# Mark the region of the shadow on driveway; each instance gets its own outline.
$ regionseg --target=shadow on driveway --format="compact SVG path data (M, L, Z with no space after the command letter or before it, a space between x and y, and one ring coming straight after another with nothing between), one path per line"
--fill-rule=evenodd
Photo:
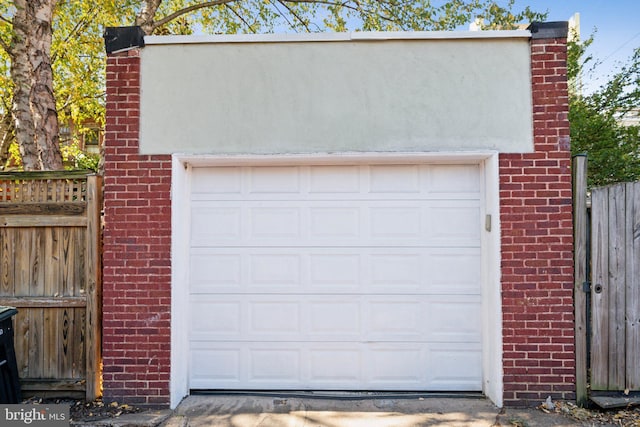
M417 397L378 396L370 398L316 397L277 395L194 395L186 398L162 426L167 427L193 427L210 426L233 427L356 427L485 426L543 427L548 426L579 426L583 424L558 414L548 414L533 408L518 409L514 408L498 409L488 400L483 398Z

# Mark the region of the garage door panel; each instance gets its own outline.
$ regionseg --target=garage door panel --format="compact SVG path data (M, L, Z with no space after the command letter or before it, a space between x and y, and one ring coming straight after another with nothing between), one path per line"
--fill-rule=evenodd
M271 166L267 167L249 167L244 170L248 175L245 181L248 194L283 194L299 193L302 191L301 182L301 176L303 169L296 166Z
M426 312L426 317L425 321L431 325L426 335L426 339L432 342L472 342L479 343L481 339L481 321L480 302L479 297L476 298L467 296L458 298L442 297L431 299L428 304Z
M369 189L370 193L393 193L416 194L421 193L421 190L428 187L421 185L421 169L420 165L373 165L369 167Z
M351 196L362 191L361 167L356 166L312 166L308 168L308 193L313 197L326 197L327 193L331 195L332 199L339 195L338 197L348 193Z
M235 252L220 253L202 252L199 253L194 251L190 254L191 292L200 293L214 292L218 289L234 290L238 293L246 281L243 276L244 266L244 256Z
M246 389L249 383L255 388L280 389L367 390L481 390L480 365L480 348L478 344L441 344L405 343L382 344L378 343L336 343L332 342L316 343L230 343L220 342L213 349L210 343L198 343L192 348L190 364L190 388Z
M381 164L377 165L320 165L193 168L192 173L189 291L189 387L224 389L446 390L481 390L481 341L481 170L478 164Z
M334 250L333 253L312 253L308 254L309 268L309 280L308 285L310 292L329 292L333 293L341 291L344 292L355 291L359 289L365 275L364 265L363 267L364 257L360 254L355 252L337 253Z
M230 388L235 389L241 386L244 380L242 372L245 362L242 355L245 351L240 346L228 346L220 345L213 348L205 344L199 343L193 343L191 347L189 364L190 370L189 380L191 388L213 388L212 384L220 385L223 388Z
M397 292L402 289L411 290L415 290L425 286L425 273L423 269L427 258L426 254L414 251L405 251L404 253L384 254L371 254L369 260L370 270L371 288L379 292L386 288L393 292Z
M479 343L481 338L480 327L479 296L386 295L382 296L342 295L338 296L304 295L253 295L248 299L246 295L192 296L190 317L192 341L204 341L208 340L278 342L297 341L302 342L325 341L406 342L462 342Z
M427 214L422 206L388 206L382 207L376 206L369 209L368 213L369 232L367 237L372 240L389 239L398 239L405 244L417 244L421 237L424 238L426 230L426 225L424 220Z
M240 298L223 298L217 299L210 296L206 298L192 298L190 302L191 309L189 319L190 323L191 339L194 341L212 339L218 339L233 340L247 330L246 321L246 310L243 303Z
M192 247L228 246L232 247L261 246L285 246L294 247L317 246L346 246L369 247L390 246L394 247L409 246L434 247L480 247L480 207L478 201L457 200L446 203L435 201L429 203L411 200L401 204L391 201L360 202L347 200L336 207L336 202L321 201L299 202L296 207L282 207L281 201L245 202L241 208L232 206L238 202L199 202L192 207Z
M480 206L459 205L439 206L434 206L430 208L428 216L428 228L429 232L427 236L428 241L441 243L448 242L447 246L452 245L467 245L472 242L479 243L480 237Z
M362 377L363 365L363 353L360 348L350 348L346 346L334 343L330 343L321 348L315 348L310 350L309 355L309 382L316 385L320 388L348 388L359 382Z
M310 339L318 340L323 337L335 340L342 336L344 340L358 339L363 335L362 305L358 298L351 298L351 300L336 302L335 299L326 299L312 298L308 305L308 330L305 334Z
M297 287L301 282L302 258L299 254L289 252L275 253L275 250L268 253L258 254L249 254L247 262L249 270L249 283L255 286L258 291L266 286L276 285L280 288L293 289Z
M480 284L481 258L480 249L456 249L442 248L442 249L430 251L427 260L426 267L429 273L429 290L435 294L456 294L479 295L480 291Z
M241 230L242 222L242 209L238 207L226 207L200 206L192 210L191 223L191 228L192 244L195 246L208 246L208 242L237 242L242 241L242 234Z
M361 166L348 165L281 167L235 167L193 168L192 173L192 200L290 200L292 194L296 194L296 199L306 200L323 199L329 194L332 200L348 199L346 200L405 199L411 194L411 198L428 199L476 199L481 190L479 166L475 164L465 165L383 165Z
M200 198L206 198L215 197L213 198L228 197L231 195L241 195L243 192L243 183L242 176L244 172L243 168L233 167L217 167L215 168L193 168L191 172L191 194L192 200L196 200Z
M481 190L480 166L476 164L464 164L458 165L444 164L442 165L431 165L426 168L428 176L428 185L427 183L428 192L432 194L446 194L449 200L455 194L476 194L476 199Z
M328 238L334 239L335 238L358 239L361 235L360 227L363 220L361 207L354 206L352 207L313 207L309 208L309 223L308 227L309 233L309 238L312 240L319 239L324 240Z
M418 387L424 383L425 376L424 375L425 367L428 366L426 358L427 346L416 343L414 344L391 345L372 344L370 350L368 360L369 383L373 385L377 388L383 388L396 387L402 384L410 388Z
M440 344L432 344L428 350L428 362L427 366L437 366L439 369L432 369L427 371L427 383L429 388L435 390L481 390L482 384L481 371L482 373L482 357L480 344Z
M384 299L373 297L371 300L366 302L366 324L364 334L365 339L371 341L389 341L389 337L393 336L395 341L421 341L426 339L424 332L425 310L428 309L425 299L421 300L414 298L385 297Z
M303 329L301 313L304 302L300 302L297 298L287 297L270 296L270 297L259 298L255 297L253 300L248 302L248 328L247 332L249 336L260 337L270 340L295 340L303 334Z
M264 294L283 293L310 294L393 294L397 293L454 295L467 294L479 294L480 248L328 248L195 248L191 250L191 294L226 293L260 293Z
M411 194L403 192L384 192L374 193L369 191L365 192L355 192L348 189L331 193L326 192L314 191L295 193L276 193L272 194L268 193L223 193L209 192L195 193L191 195L191 203L196 204L200 204L214 201L233 202L244 202L248 201L261 202L261 201L268 202L279 201L277 202L298 201L318 202L326 201L329 196L332 201L354 202L381 201L404 201L408 199L426 201L440 201L444 200L448 201L457 200L461 201L476 200L479 193L475 192L424 192Z
M275 241L286 241L299 240L303 238L302 232L302 210L298 208L288 208L265 206L250 208L248 212L248 224L243 224L243 229L251 232L245 239L255 240L272 239Z
M303 350L294 344L282 344L276 348L256 348L250 349L248 370L247 375L247 381L254 384L259 385L263 383L271 384L276 382L280 384L285 388L299 384L302 376L301 367L303 360Z

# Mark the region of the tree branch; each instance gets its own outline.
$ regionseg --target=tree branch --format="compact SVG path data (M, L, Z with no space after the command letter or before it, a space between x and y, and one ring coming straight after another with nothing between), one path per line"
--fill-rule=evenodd
M88 26L89 23L94 19L97 14L99 10L95 7L94 9L77 22L73 29L72 29L64 40L63 45L67 43L71 38L73 36ZM51 63L55 62L57 59L57 53L51 55ZM92 16L87 16L90 14Z
M294 18L304 26L307 32L311 32L311 30L306 22L291 8L283 1L281 0L277 0L280 4L284 6Z
M277 4L274 3L273 0L268 0L275 9L280 16L286 21L290 28L297 32L297 30L294 25L285 14L282 13L278 7Z
M328 0L284 0L288 3L314 3L321 4L329 6L338 6L352 11L361 13L368 14L372 13L370 9L365 8L359 1L355 0L336 1ZM395 20L387 16L383 15L379 13L374 13L383 20L388 21L392 23L399 24ZM380 3L391 4L387 1L379 0ZM355 3L355 6L348 4L350 3Z
M354 11L358 12L363 10L360 5L356 2L357 6L353 6L349 4L351 2L348 0L342 1L320 0L286 0L287 2L292 3L314 3L323 4L329 6L338 6Z
M12 56L10 44L2 37L0 37L0 47L10 56ZM12 22L6 18L4 16L0 15L0 23L4 23L10 26L12 26Z
M255 34L256 32L250 24L245 20L243 16L242 16L235 10L232 7L227 4L225 4L225 7L228 9L245 24L250 31Z
M216 6L222 5L233 2L237 1L239 0L215 0L213 1L205 2L186 7L171 14L159 20L153 22L152 26L152 30L154 30L181 16L195 11L201 9Z
M13 57L11 47L1 36L0 38L0 47L11 57Z

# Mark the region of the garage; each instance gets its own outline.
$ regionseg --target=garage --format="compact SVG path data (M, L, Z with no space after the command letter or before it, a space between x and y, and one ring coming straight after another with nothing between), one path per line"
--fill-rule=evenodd
M103 379L105 399L176 407L188 393L200 390L479 390L495 404L535 405L547 398L573 400L578 382L573 298L574 284L570 150L566 74L567 22L550 22L512 31L230 35L145 37L143 46L108 54L106 80L103 293Z
M480 391L483 387L481 232L484 222L483 165L476 162L445 163L357 162L256 165L249 164L189 167L190 194L185 218L189 228L186 329L188 333L188 388L239 390L365 390Z

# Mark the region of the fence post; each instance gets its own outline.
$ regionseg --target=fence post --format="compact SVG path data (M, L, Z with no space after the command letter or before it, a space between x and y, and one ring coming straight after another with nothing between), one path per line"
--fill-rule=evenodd
M584 406L588 401L587 366L588 354L587 343L587 296L585 290L585 285L588 281L587 272L587 251L588 239L587 234L589 225L587 211L587 156L583 154L573 157L573 205L574 227L574 306L575 328L575 353L576 401L579 406Z
M86 400L93 400L100 395L101 374L100 369L101 353L101 237L100 215L102 204L102 185L100 176L93 175L87 177L87 188L86 192L87 206L87 217L86 244L87 256L85 265L87 282L86 287L87 298L85 331L86 341Z

